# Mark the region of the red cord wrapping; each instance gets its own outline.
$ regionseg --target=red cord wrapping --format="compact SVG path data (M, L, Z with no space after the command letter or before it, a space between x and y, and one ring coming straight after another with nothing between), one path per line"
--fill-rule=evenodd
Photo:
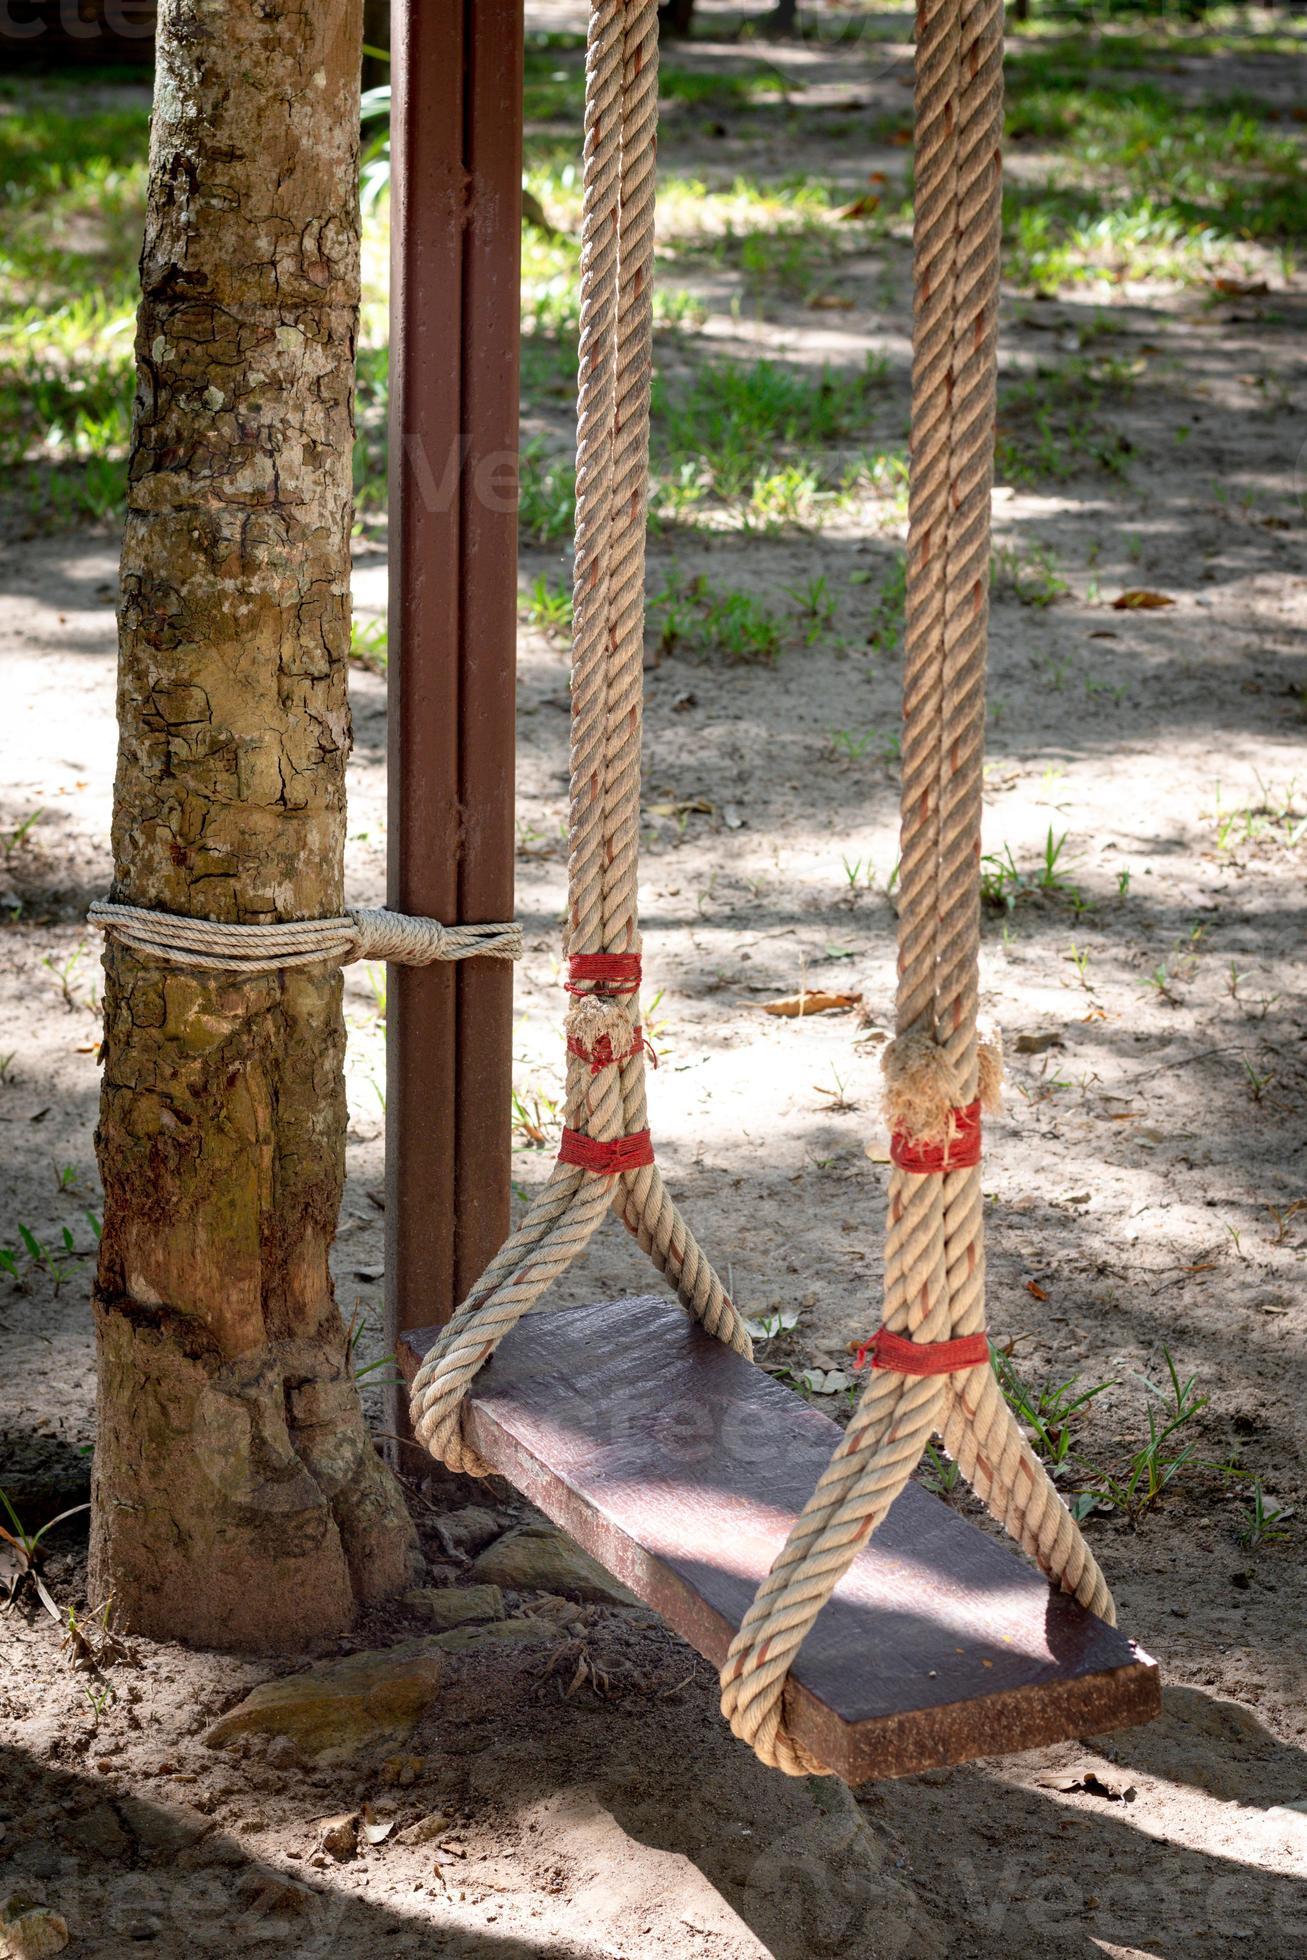
M632 993L638 991L642 975L641 955L637 954L588 954L568 956L569 977L565 984L568 991L574 993L584 991L580 983L590 981L605 984L604 991L616 993Z
M619 1174L652 1164L655 1160L650 1131L646 1129L609 1141L596 1140L579 1131L564 1127L558 1161L600 1174Z
M988 1337L985 1331L951 1340L919 1344L881 1327L871 1339L859 1347L854 1368L863 1368L870 1351L873 1369L891 1370L905 1375L928 1376L949 1373L988 1363L989 1357Z
M970 1105L950 1111L950 1134L943 1143L924 1144L899 1131L891 1136L890 1160L901 1169L916 1174L943 1173L973 1167L981 1161L981 1104L977 1098Z
M651 1046L645 1041L641 1025L636 1023L631 1031L631 1045L627 1050L615 1053L610 1035L602 1034L589 1046L570 1035L567 1039L567 1053L588 1063L592 1073L598 1073L604 1068L622 1063L632 1059L643 1050L657 1068L657 1057Z

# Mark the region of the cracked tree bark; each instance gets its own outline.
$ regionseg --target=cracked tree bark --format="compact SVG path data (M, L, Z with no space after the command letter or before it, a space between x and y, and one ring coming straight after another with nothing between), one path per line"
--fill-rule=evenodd
M128 509L122 562L114 898L239 923L335 914L342 910L349 619L353 359L358 297L357 145L362 2L164 0L160 12ZM106 951L105 1066L98 1145L106 1204L94 1306L100 1379L90 1586L128 1628L220 1646L282 1648L349 1626L358 1604L411 1583L416 1546L400 1493L366 1433L327 1264L343 1183L345 1113L340 972L312 967L241 979L156 966L111 943Z

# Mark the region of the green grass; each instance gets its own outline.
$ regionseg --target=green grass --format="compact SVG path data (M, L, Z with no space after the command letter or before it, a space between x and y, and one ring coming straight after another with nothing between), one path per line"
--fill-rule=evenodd
M1040 898L1054 899L1069 903L1077 913L1089 908L1079 888L1068 878L1064 854L1068 834L1056 837L1050 825L1043 848L1042 859L1031 867L1019 866L1010 845L1005 845L1000 852L982 856L980 886L982 904L1000 912L1010 913L1023 901Z
M1179 102L1161 53L1213 60L1231 49L1273 57L1304 48L1300 31L1250 34L1233 11L1192 28L1168 21L1039 19L1020 31L1008 59L1008 144L1015 163L1005 194L1005 272L1020 285L1047 288L1141 276L1194 281L1266 244L1288 253L1307 228L1301 130L1225 90ZM843 262L889 232L903 236L899 184L867 219L840 221L848 191L780 156L775 174L671 168L660 173L660 270L654 293L661 371L654 404L653 523L727 523L763 532L820 522L829 511L879 499L878 521L902 514L901 455L875 447L881 410L902 414L881 367L819 370L786 361L711 360L693 334L706 312L695 282L724 277L747 304L811 297ZM115 517L122 505L133 387L132 338L149 119L141 78L108 71L68 83L0 77L0 460L7 497L35 529ZM575 35L530 35L525 70L527 180L558 232L527 226L523 241L523 401L569 414L575 390L581 186L577 138L583 89L583 42ZM1003 385L997 478L1023 486L1065 482L1082 473L1126 474L1131 447L1123 415L1135 378L1126 363L1088 353ZM355 484L361 525L378 520L386 507L388 369L376 279L385 232L385 195L368 214L369 283L359 375ZM699 109L728 120L785 90L767 61L736 58L701 67L673 59L661 71L662 98L688 128ZM523 539L552 545L568 535L574 495L571 464L555 439L536 438L523 458ZM901 611L892 594L870 622L872 644L897 645ZM374 145L385 129L379 117L366 130Z
M1220 95L1188 103L1144 75L1105 77L1096 72L1106 66L1127 67L1150 57L1137 45L1128 56L1109 42L1072 37L1051 44L1016 48L1007 63L1007 136L1015 158L1035 148L1053 153L1043 182L1026 170L1009 178L1004 201L1005 271L1020 284L1054 287L1103 278L1197 278L1237 248L1253 242L1283 243L1307 232L1307 185L1303 172L1303 142L1293 127L1279 127L1256 100Z
M1086 473L1102 472L1124 477L1133 446L1123 427L1139 369L1136 363L1120 357L1090 355L1040 363L1033 373L1020 379L1004 379L999 392L995 463L997 482L1025 486L1066 481Z
M573 621L573 592L570 584L554 582L547 574L541 573L532 583L522 600L520 608L522 615L528 622L562 638L570 638Z
M136 263L143 217L148 117L143 107L82 107L70 114L44 84L36 83L21 93L7 85L0 102L0 305L0 467L6 472L7 489L33 530L112 516L122 505L133 387L132 333L136 286Z
M542 545L562 542L571 537L575 518L575 466L572 458L550 450L540 439L524 443L520 458L519 535L524 542Z
M1053 552L1047 545L1035 544L1025 551L1019 544L996 547L991 562L991 590L997 598L1008 591L1022 605L1043 609L1053 604L1068 591L1067 582L1059 573Z
M871 355L860 369L813 368L765 360L750 364L721 361L676 374L655 376L652 406L652 449L656 505L679 492L681 506L703 502L734 507L748 520L768 526L810 515L818 496L836 494L842 483L839 450L862 435L872 411L886 399L886 363Z
M905 470L898 452L871 454L849 448L887 394L885 362L869 356L863 367L845 370L766 361L751 363L720 361L656 374L651 405L651 519L654 524L720 519L726 513L747 529L766 531L817 519L822 511L863 493L897 499ZM575 478L570 462L536 437L523 451L521 520L524 538L548 544L568 534ZM530 336L524 346L523 382L558 400L571 391L559 343Z
M386 618L360 619L356 614L351 621L350 657L362 665L383 676L388 670L388 626Z
M743 590L717 590L702 576L687 582L674 581L649 600L649 624L663 653L683 652L723 660L729 664L773 664L782 653L794 622Z

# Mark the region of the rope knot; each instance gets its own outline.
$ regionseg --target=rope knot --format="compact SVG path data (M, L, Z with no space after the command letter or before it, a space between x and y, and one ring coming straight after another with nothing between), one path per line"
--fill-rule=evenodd
M354 940L348 960L370 960L408 966L421 966L482 955L519 960L522 953L522 929L518 924L476 924L449 926L435 919L406 915L382 908L352 908L348 914Z

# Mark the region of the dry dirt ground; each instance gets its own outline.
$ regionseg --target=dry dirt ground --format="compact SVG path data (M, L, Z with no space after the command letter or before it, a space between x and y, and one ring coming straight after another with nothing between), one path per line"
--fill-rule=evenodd
M1160 285L1004 303L1003 361L1014 374L1096 339L1141 368L1122 418L1129 472L998 491L995 541L1020 581L1056 565L1067 589L1031 605L1003 578L994 600L986 852L1018 869L985 913L985 1000L1008 1043L1007 1110L988 1132L991 1326L1030 1384L1108 1384L1073 1424L1074 1489L1105 1494L1086 1522L1128 1628L1163 1666L1166 1712L1152 1727L858 1791L768 1776L720 1727L711 1672L640 1613L621 1606L545 1607L541 1640L469 1643L400 1758L312 1765L258 1744L215 1755L203 1732L260 1678L295 1668L143 1645L100 1680L69 1670L54 1623L31 1605L0 1623L0 1894L22 1881L68 1919L75 1953L265 1951L301 1955L1001 1955L1297 1955L1307 1942L1307 1794L1301 1517L1255 1532L1250 1491L1284 1515L1303 1500L1307 1052L1304 1025L1307 601L1298 456L1307 435L1307 285L1281 267L1264 296ZM895 538L848 521L808 532L659 535L650 587L676 573L774 598L820 575L836 601L834 629L764 665L730 665L651 638L643 891L659 1159L749 1314L798 1316L759 1351L766 1364L824 1376L874 1324L885 1179L876 1054L892 1005L897 783L891 742L860 735L895 728L896 660L867 644L868 612ZM0 1232L18 1276L0 1275L0 1478L30 1525L85 1494L94 1402L87 1290L93 1239L98 957L81 915L106 884L113 735L115 545L109 534L27 539L11 528L0 549L0 648L4 677L0 971ZM518 1096L548 1136L561 1075L558 976L567 733L565 651L535 627L521 639ZM777 299L760 318L712 308L704 329L729 351L812 360L882 352L890 365L882 432L902 436L907 390L906 247L891 237L842 277L853 307L831 312ZM335 1266L343 1309L378 1316L382 1285L380 977L351 968L344 983L351 1030L349 1180ZM384 680L356 670L350 896L377 902L384 863ZM1166 1356L1207 1401L1155 1461L1191 1453L1150 1506L1119 1492L1170 1395ZM608 1227L557 1303L646 1288L638 1250ZM55 1531L45 1579L59 1606L82 1606L84 1519ZM318 1849L322 1819L368 1803L390 1833L341 1862ZM465 1577L437 1525L469 1492L413 1493L436 1585ZM806 985L862 993L864 1012L780 1021L759 1006ZM395 1607L358 1630L358 1649L419 1637L422 1619ZM375 547L359 554L358 603L375 611L385 570ZM519 1128L514 1171L525 1194L550 1160ZM524 582L562 570L557 552L525 551ZM1113 610L1131 587L1169 596L1160 610ZM1066 839L1047 886L1037 883L1048 836ZM500 1488L489 1499L499 1525L522 1508Z

